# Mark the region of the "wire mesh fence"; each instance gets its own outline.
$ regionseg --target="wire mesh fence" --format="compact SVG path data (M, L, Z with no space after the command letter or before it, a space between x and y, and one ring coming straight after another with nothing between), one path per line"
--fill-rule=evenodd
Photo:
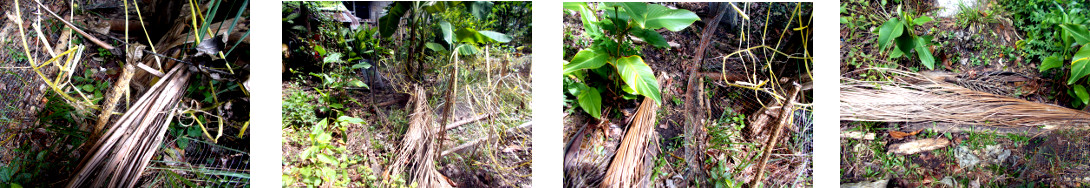
M156 157L152 159L142 180L147 187L249 187L249 179L250 156L246 148L232 148L201 140L192 139L187 137L180 137L170 142L164 143Z
M24 4L19 7L5 7L0 9L7 11L13 8L19 8L24 14L20 15L24 22L21 26L11 19L0 19L0 43L4 44L0 49L0 73L0 126L0 144L4 149L0 150L0 163L8 164L13 157L20 154L12 151L27 139L26 132L27 126L32 125L36 120L36 115L46 103L45 95L48 88L27 60L34 57L39 64L46 59L51 58L50 54L43 50L48 42L41 39L54 40L59 37L60 33L40 32L34 32L33 26L36 25L42 29L61 27L63 24L37 19L42 16L39 8L34 4ZM28 57L21 43L18 27L23 27L26 38L26 43L32 56ZM53 75L59 69L55 66L44 66L39 69L44 75ZM58 1L48 0L42 0L43 4L54 4Z

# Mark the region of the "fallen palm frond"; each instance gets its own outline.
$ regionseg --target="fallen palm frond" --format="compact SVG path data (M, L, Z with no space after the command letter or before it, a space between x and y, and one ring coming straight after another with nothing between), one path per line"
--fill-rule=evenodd
M453 187L445 176L438 172L434 162L439 156L440 137L439 133L444 128L434 122L432 115L432 109L427 103L426 95L423 88L419 86L414 86L414 91L413 98L409 101L414 107L414 111L410 118L409 127L404 136L397 154L396 160L392 160L390 166L383 176L384 182L389 183L397 179L402 175L408 173L409 177L404 177L407 182L413 182L422 187Z
M652 100L645 98L633 118L616 154L607 170L604 178L600 187L647 187L651 185L650 178L651 167L653 166L658 144L657 133L655 132L656 116L658 105Z
M69 182L68 187L134 187L141 176L150 159L162 143L165 134L174 115L173 111L181 97L190 79L190 71L184 66L176 66L159 82L154 85L121 117L109 128L104 137L98 140L91 149L91 155L85 156L75 177Z
M855 121L899 122L941 122L972 126L995 127L1032 127L1044 130L1067 129L1083 129L1090 128L1090 113L1058 106L1033 102L964 88L919 74L899 70L881 69L892 74L892 77L884 81L865 81L842 77L840 101L840 120Z

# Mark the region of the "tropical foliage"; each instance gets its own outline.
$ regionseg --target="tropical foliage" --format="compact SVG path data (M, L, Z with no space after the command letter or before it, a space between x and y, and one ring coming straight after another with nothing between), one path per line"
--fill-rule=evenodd
M673 9L658 4L635 2L614 2L600 3L564 2L564 9L580 15L584 31L593 41L589 48L581 50L563 64L563 74L565 78L565 91L576 97L581 108L595 118L600 118L603 91L613 91L609 84L619 80L624 83L620 88L626 98L635 98L638 94L661 104L660 87L656 81L652 68L645 63L639 52L639 48L629 36L633 36L657 48L670 48L669 44L657 30L664 29L671 31L680 31L700 19L695 13L682 9ZM596 80L601 77L605 80Z

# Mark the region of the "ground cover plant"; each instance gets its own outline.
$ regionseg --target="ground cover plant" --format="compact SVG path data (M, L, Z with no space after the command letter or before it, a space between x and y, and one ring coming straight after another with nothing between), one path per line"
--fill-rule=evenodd
M565 153L565 187L601 186L606 187L673 187L807 186L811 181L810 153L811 131L808 102L812 99L807 85L810 79L810 3L597 3L565 2L563 83L565 99L564 135Z
M532 4L528 2L478 2L283 2L283 9L283 124L283 186L316 187L446 187L453 186L476 187L512 186L530 186L531 127L530 114L530 38Z
M1085 47L1081 38L1086 31L1085 1L1016 1L996 0L968 1L958 4L918 1L842 1L841 14L841 146L841 184L908 187L926 186L1012 186L1016 187L1037 186L1060 187L1086 185L1087 161L1078 159L1090 156L1082 149L1090 140L1076 135L1088 132L1081 123L1086 108L1084 64L1081 52ZM932 53L934 64L916 63L926 58L887 58L898 55L884 48L889 45L884 24L908 16L916 19L928 17L933 21L914 23L916 27L904 27L904 31L930 36L922 42L932 45L915 51ZM1050 112L1032 110L1048 108Z

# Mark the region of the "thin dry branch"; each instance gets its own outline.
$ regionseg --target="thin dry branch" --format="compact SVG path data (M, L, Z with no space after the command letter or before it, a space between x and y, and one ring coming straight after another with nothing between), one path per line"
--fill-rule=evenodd
M488 113L480 115L473 117L467 118L447 125L445 126L445 130L450 130L461 126L467 124L481 120L492 116L496 114L497 113Z
M771 155L772 150L778 142L778 140L785 125L794 122L792 117L793 117L791 112L797 96L802 86L795 83L795 86L788 100L782 102L783 106L780 113L779 123L774 130L772 135L763 147L761 160L758 163L756 175L754 181L750 183L752 187L757 187L762 182L765 169L767 162Z
M466 149L475 147L475 146L485 142L486 141L496 138L498 136L490 136L488 137L480 138L455 147L442 152L441 156L446 156L450 154L456 153L460 153L466 151ZM509 128L504 132L510 133L524 130L529 128L532 126L532 122L527 122L515 127Z
M99 133L101 133L102 129L112 116L120 98L124 96L124 92L128 89L129 85L134 74L135 69L132 63L125 64L125 66L118 80L114 84L111 90L107 93L105 102L92 133L92 138L97 138Z
M694 182L698 184L704 179L705 173L702 169L699 163L703 161L704 145L704 135L707 135L703 131L704 124L702 115L694 105L697 93L703 93L703 77L699 76L697 67L699 67L704 58L706 49L709 45L712 38L722 18L726 12L727 8L721 8L717 12L715 17L708 22L702 33L698 48L696 50L694 59L688 67L686 72L690 73L687 83L687 87L685 95L685 103L684 108L686 111L685 116L688 123L686 123L684 129L686 141L685 148L685 160L689 169L686 180L689 182Z
M85 32L77 27L73 24L68 21L63 19L63 18L52 11L46 6L42 4L38 1L33 1L40 6L40 8L46 11L66 25L92 42L101 47L105 49L110 50L114 49L115 47L109 44L104 42L97 38Z

